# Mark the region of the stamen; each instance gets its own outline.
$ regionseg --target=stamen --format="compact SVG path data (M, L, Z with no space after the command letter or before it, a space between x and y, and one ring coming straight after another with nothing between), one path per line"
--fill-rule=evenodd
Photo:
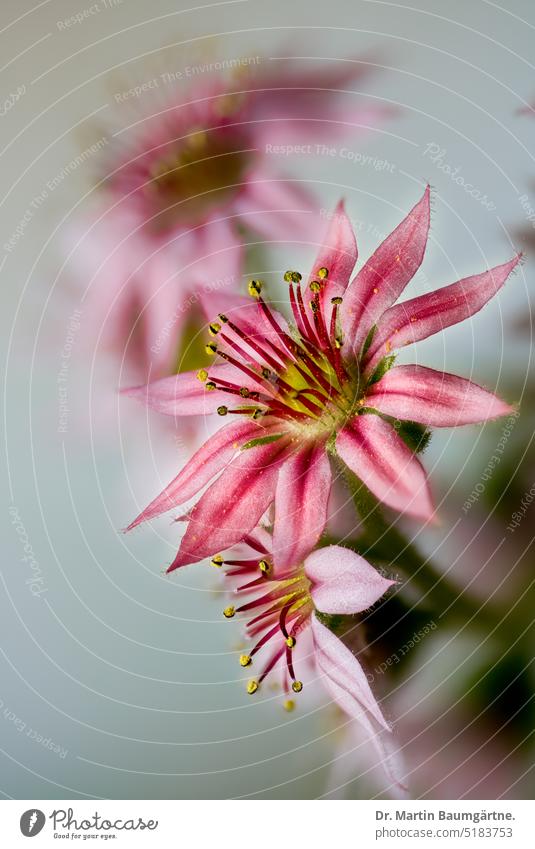
M276 626L271 629L257 642L249 654L252 659L258 652L272 637L276 635L278 631L278 627Z
M321 267L318 269L317 276L321 279L326 279L328 276L329 272L327 268L325 267Z
M214 322L209 325L209 331L210 335L215 336L218 334L221 329L221 324L218 322Z
M287 699L283 704L283 708L288 712L292 712L295 708L295 703L293 699Z
M239 661L241 666L244 667L251 665L252 661L252 659L250 655L246 655L244 654L240 656Z
M294 692L298 692L301 690L295 688L295 684L301 682L296 682L296 678L294 670L293 663L292 650L287 645L285 648L286 660L288 672L293 682L292 684L292 688ZM302 689L302 683L301 686Z
M197 379L202 382L206 381L208 377L208 372L204 369L200 369L197 373Z
M316 292L314 298L310 303L317 335L320 341L323 351L330 349L330 345L328 336L324 321L319 298L319 292Z
M303 337L306 336L306 332L296 299L294 290L292 284L289 287L289 293L291 306L294 317L299 334Z
M284 652L284 649L280 649L275 653L267 664L259 677L258 682L260 684L270 672L281 657Z
M231 606L226 607L223 611L223 615L228 619L233 618L236 612L235 607L231 605Z
M278 372L281 367L281 363L277 362L274 358L260 347L257 343L241 330L229 321L229 325L244 342L248 345L274 369ZM221 333L221 338L242 357L246 360L252 359L242 347L225 333Z
M251 296L257 298L259 297L262 289L263 285L262 281L250 280L248 283L248 291Z
M281 363L277 361L268 353L254 340L247 334L234 324L230 320L227 325L247 344L262 358L267 362L277 371L281 368ZM233 340L224 332L221 337L226 342L243 357L247 360L250 358L237 343Z
M292 690L296 693L298 693L302 691L303 687L302 681L294 680L292 684Z
M300 286L296 286L296 292L298 304L304 326L305 326L305 338L314 345L318 344L318 340L310 324L306 309L304 304Z
M210 561L212 566L220 568L223 564L224 562L223 558L221 554L217 554Z
M268 576L270 575L272 568L270 562L264 559L261 559L258 564L258 566L263 575Z
M252 694L256 693L259 688L259 684L256 680L252 680L250 681L249 681L246 688L248 693L248 694L253 695Z
M278 323L262 297L259 297L259 306L263 314L266 318L277 335L281 340L292 356L296 348L294 340L285 333Z
M222 405L217 408L217 411L218 415L222 416L226 416L229 411L227 407L223 405Z

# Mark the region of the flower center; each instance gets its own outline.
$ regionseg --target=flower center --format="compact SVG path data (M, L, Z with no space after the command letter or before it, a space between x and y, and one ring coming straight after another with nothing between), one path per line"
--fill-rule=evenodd
M169 150L166 156L156 162L151 170L152 181L147 184L146 191L157 212L159 211L158 228L166 228L178 220L192 220L202 216L209 208L226 202L238 191L247 158L245 153L236 150L236 139L228 137L224 131L218 130L211 133L199 132L191 136L186 143Z
M303 685L295 676L292 653L297 643L298 635L307 625L314 608L310 593L310 581L306 576L302 565L274 578L272 561L265 555L260 559L224 559L220 554L213 557L210 563L217 567L225 566L226 578L253 578L243 583L238 583L234 591L238 596L245 596L250 599L238 606L230 605L223 610L224 616L229 619L238 614L254 614L246 623L247 637L255 642L249 652L240 656L240 666L245 667L251 666L256 655L264 648L271 650L258 676L247 683L248 694L254 694L279 661L284 659L283 687L286 692L291 688L294 693L301 692Z
M283 419L305 438L325 437L339 429L358 407L360 393L358 374L354 374L342 359L338 309L343 299L333 297L327 309L321 301L322 280L328 276L328 269L323 268L318 270L320 279L311 283L309 311L305 306L301 289L301 276L298 272L286 271L285 280L289 283L291 304L295 321L295 332L292 336L284 330L262 297L262 283L254 280L249 282L249 292L258 303L258 322L269 326L269 334L244 329L222 313L209 327L212 336L219 336L223 345L210 341L205 350L230 363L258 384L258 392L210 376L208 370L202 369L197 374L208 390L216 389L243 399L235 408L223 404L218 410L219 415L236 414L249 415L256 419L267 416ZM329 318L327 329L326 314Z

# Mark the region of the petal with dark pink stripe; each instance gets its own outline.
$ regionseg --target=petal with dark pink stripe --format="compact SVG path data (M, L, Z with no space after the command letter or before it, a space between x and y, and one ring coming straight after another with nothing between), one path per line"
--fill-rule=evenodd
M211 414L216 412L219 406L228 403L228 394L219 390L207 391L205 383L198 378L198 372L183 372L142 386L124 389L121 394L132 397L158 412L166 415L179 417L183 416ZM205 368L210 378L224 380L253 391L263 391L264 386L234 366L225 363Z
M344 202L340 200L335 209L309 278L305 299L308 303L314 294L310 287L312 282L319 282L321 287L318 296L319 301L326 324L329 325L331 298L344 296L347 287L357 259L358 253L356 240L353 228L345 210Z
M281 570L302 562L305 556L315 546L324 530L327 518L327 505L330 493L332 475L329 461L324 444L310 445L292 455L286 462L279 473L275 499L275 516L273 550L275 568Z
M181 566L201 560L231 546L244 539L256 526L274 498L279 470L287 455L288 439L282 438L275 442L246 450L230 463L220 476L201 497L191 512L188 524L176 557L167 571L172 571Z
M486 272L466 278L427 294L403 302L388 309L379 320L376 333L366 357L368 373L380 359L392 350L424 339L475 314L497 293L520 260L520 255L511 260Z
M342 322L344 337L356 353L360 350L370 329L382 314L387 309L396 301L421 264L423 259L428 236L430 213L429 198L430 192L428 186L422 198L398 226L382 243L368 260L352 282L346 294L342 310Z
M214 435L207 440L170 484L145 509L126 529L130 530L138 525L186 502L195 495L219 472L225 467L243 444L252 438L268 435L265 429L260 428L257 423L249 420L234 422L222 428Z
M420 462L399 436L393 426L374 414L364 414L355 417L337 436L336 447L339 456L348 467L371 491L375 496L389 506L403 513L407 513L426 520L431 519L434 512L425 472Z
M393 368L378 382L372 385L367 395L366 403L385 414L399 419L415 421L428 426L439 427L450 427L487 421L512 412L513 408L488 391L470 381L460 377L418 365L406 365Z

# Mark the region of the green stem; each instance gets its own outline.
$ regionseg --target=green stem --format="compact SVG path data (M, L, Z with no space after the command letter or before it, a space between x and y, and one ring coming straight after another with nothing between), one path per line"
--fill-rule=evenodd
M409 542L403 533L386 521L378 501L361 481L338 459L339 468L351 494L353 502L364 526L364 533L355 541L351 541L346 544L373 560L385 562L393 566L397 565L407 574L409 581L417 587L422 595L422 603L439 612L442 617L464 622L471 620L473 624L487 632L495 631L496 636L510 638L510 622L503 626L501 613L488 602L482 604L455 586L434 567L430 558L424 556L413 543Z

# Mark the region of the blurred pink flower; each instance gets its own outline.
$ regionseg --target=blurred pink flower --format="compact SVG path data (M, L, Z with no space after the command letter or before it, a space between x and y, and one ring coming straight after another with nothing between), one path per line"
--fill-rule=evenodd
M289 179L278 165L291 146L336 139L376 125L390 111L382 106L365 106L361 97L349 92L344 102L340 89L361 77L365 66L349 60L343 63L317 64L305 72L295 64L282 60L262 65L234 79L195 79L185 97L175 95L150 116L140 115L130 127L118 134L101 173L102 193L92 213L77 222L68 232L68 248L75 244L75 271L90 288L91 323L135 367L142 380L175 372L183 329L196 315L203 296L234 286L242 272L244 227L266 240L303 239L310 244L320 223L311 197L298 180Z
M319 679L332 699L350 718L358 721L384 758L386 752L380 736L380 729L391 731L374 697L362 667L355 656L332 631L321 622L316 613L346 615L368 610L395 582L383 577L361 556L348 549L334 545L317 550L307 555L302 563L279 570L273 558L271 534L260 526L244 539L246 547L243 557L215 555L211 564L225 569L225 580L233 583L237 602L224 609L226 619L242 613L247 615L246 638L253 642L252 648L240 656L240 665L247 668L256 663L257 655L266 655L257 676L247 683L247 692L255 694L267 677L279 671L281 687L286 695L300 694L304 683L296 678L296 668L307 666L312 681ZM295 703L290 698L284 706L290 711Z
M274 554L278 567L286 568L299 561L315 546L325 526L332 477L329 456L336 453L347 466L386 505L428 520L434 513L424 468L392 424L397 419L414 421L426 426L453 426L483 421L508 413L512 408L469 380L416 365L393 367L392 349L416 342L474 314L498 291L520 258L392 307L423 259L429 224L429 189L420 201L349 282L358 255L354 233L340 203L303 294L298 272L286 272L295 324L294 330L264 302L258 280L248 284L254 302L228 301L229 309L209 327L216 340L206 347L223 361L209 369L174 376L126 392L165 414L178 417L205 413L232 414L236 420L207 440L182 471L132 523L131 528L193 498L221 472L191 510L182 543L169 571L235 544L255 527L271 503L275 502Z

